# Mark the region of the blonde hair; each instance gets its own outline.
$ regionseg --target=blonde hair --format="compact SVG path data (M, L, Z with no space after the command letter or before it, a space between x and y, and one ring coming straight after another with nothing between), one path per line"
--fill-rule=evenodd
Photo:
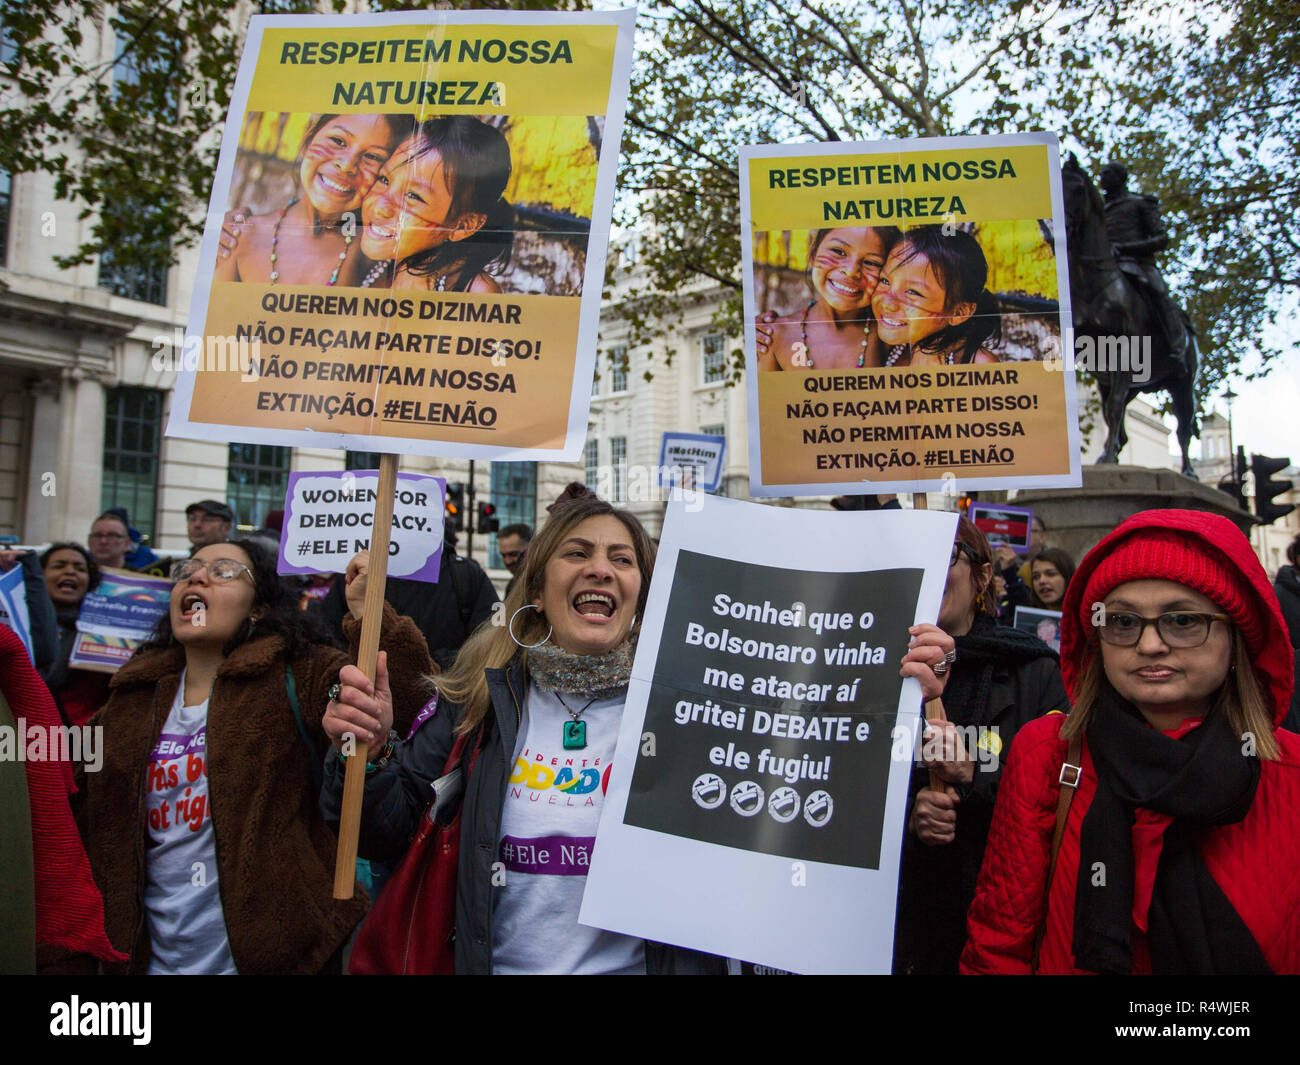
M1211 713L1221 712L1236 736L1253 741L1255 753L1264 761L1279 758L1280 751L1274 732L1273 716L1269 710L1264 688L1255 674L1246 642L1238 629L1233 628L1231 664L1225 682L1221 685ZM1097 706L1105 673L1098 645L1090 645L1085 662L1077 682L1073 707L1060 731L1061 737L1066 740L1085 734L1088 723Z
M507 596L501 613L483 623L466 641L449 670L431 678L442 696L461 705L463 713L456 732L463 733L476 729L488 713L491 701L484 670L505 668L518 656L527 671L528 651L517 644L535 644L547 637L549 625L538 610L525 610L516 617L516 612L542 598L546 566L555 552L577 526L589 518L612 515L626 527L634 547L641 576L641 586L636 607L637 617L643 616L656 554L655 544L636 517L592 495L558 507L528 546L519 575Z

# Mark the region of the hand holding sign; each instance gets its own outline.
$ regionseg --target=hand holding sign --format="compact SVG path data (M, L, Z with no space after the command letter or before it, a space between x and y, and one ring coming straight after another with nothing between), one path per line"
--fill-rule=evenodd
M353 665L344 666L339 674L340 695L328 704L322 723L322 727L336 748L342 750L349 736L359 737L368 745L368 759L372 761L382 752L393 720L392 698L386 666L386 652L380 651L377 659L376 680L373 685L359 668Z
M934 625L923 623L910 627L911 639L908 653L903 657L900 677L914 677L920 682L925 701L940 698L946 685L948 670L951 660L950 656L955 657L955 642L952 637Z
M954 842L957 816L956 807L958 801L955 789L946 785L943 790L922 789L916 795L908 828L924 843L931 846L945 845Z
M353 617L359 620L363 618L369 559L369 551L360 551L349 561L345 575L345 594L349 610Z
M969 784L974 779L975 754L966 752L961 739L961 733L953 723L945 719L928 721L921 750L922 761L942 782Z

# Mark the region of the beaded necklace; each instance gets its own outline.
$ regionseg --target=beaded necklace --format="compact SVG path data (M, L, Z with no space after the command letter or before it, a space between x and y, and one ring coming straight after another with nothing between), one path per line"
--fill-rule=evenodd
M366 288L371 287L384 271L392 265L392 260L386 260L376 263L361 282L359 287ZM446 274L439 275L434 291L444 291L446 286Z
M808 369L816 368L808 345L806 329L810 310L815 306L816 300L810 300L803 313L801 321L801 340L805 357L804 367ZM864 333L856 366L858 368L864 368L866 352L869 340L869 323L864 327Z
M892 367L897 364L905 352L909 351L908 345L895 345L890 351L885 363L885 367ZM947 365L951 366L955 364L955 353L949 351L945 356L945 361ZM909 366L911 361L909 354Z
M270 257L271 271L269 280L271 284L275 284L279 278L277 249L280 229L282 223L287 213L298 201L295 197L282 209L273 230ZM338 256L338 261L326 284L332 286L336 284L343 263L346 259L351 244L354 238L349 235L344 235L345 248Z

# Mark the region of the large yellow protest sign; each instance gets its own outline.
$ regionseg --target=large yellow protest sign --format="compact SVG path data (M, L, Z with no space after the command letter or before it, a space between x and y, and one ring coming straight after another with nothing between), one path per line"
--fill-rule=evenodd
M488 458L574 459L584 442L616 161L631 53L632 12L589 14L437 11L370 16L253 18L214 185L185 350L173 353L180 371L169 433L188 437Z
M853 493L1076 485L1080 480L1074 373L1061 354L1070 325L1058 154L1054 136L1030 134L861 144L783 145L744 148L741 153L751 485L753 495Z

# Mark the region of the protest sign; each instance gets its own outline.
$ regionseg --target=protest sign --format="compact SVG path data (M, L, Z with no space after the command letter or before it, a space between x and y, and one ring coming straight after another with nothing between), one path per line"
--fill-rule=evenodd
M167 342L178 377L168 434L193 438L491 459L576 459L585 439L610 215L631 57L633 10L594 13L433 11L350 16L269 16L252 18L221 149L186 335ZM225 214L248 207L233 255L218 259L218 241Z
M30 623L22 566L15 565L0 574L0 623L10 628L21 640L30 659L34 660L34 655L30 631Z
M705 492L717 492L721 483L726 440L725 436L670 432L662 434L658 468L661 485L667 486L675 484Z
M77 621L77 636L69 660L70 667L113 673L130 658L139 644L153 631L158 621L169 610L171 582L165 579L145 577L105 568L99 584L83 598Z
M343 573L357 551L369 550L379 475L377 471L333 471L290 474L285 503L285 513L277 571L282 574ZM445 479L399 472L388 549L388 576L437 583L442 550Z
M955 514L935 512L834 513L779 509L704 496L703 508L687 521L683 502L670 502L580 918L581 923L800 972L889 971L899 856L921 695L918 683L898 677L912 624L937 618L953 540Z
M754 496L1078 486L1081 479L1073 361L1061 358L1072 339L1059 158L1054 134L1022 134L881 142L751 146L741 148L741 213L748 227L742 235L751 483Z
M1060 649L1060 631L1062 612L1018 605L1015 609L1013 627L1037 637L1059 653Z
M968 518L983 532L992 544L1006 544L1021 554L1029 549L1033 512L1031 508L1017 507L1005 504L985 503L973 500L968 509Z

